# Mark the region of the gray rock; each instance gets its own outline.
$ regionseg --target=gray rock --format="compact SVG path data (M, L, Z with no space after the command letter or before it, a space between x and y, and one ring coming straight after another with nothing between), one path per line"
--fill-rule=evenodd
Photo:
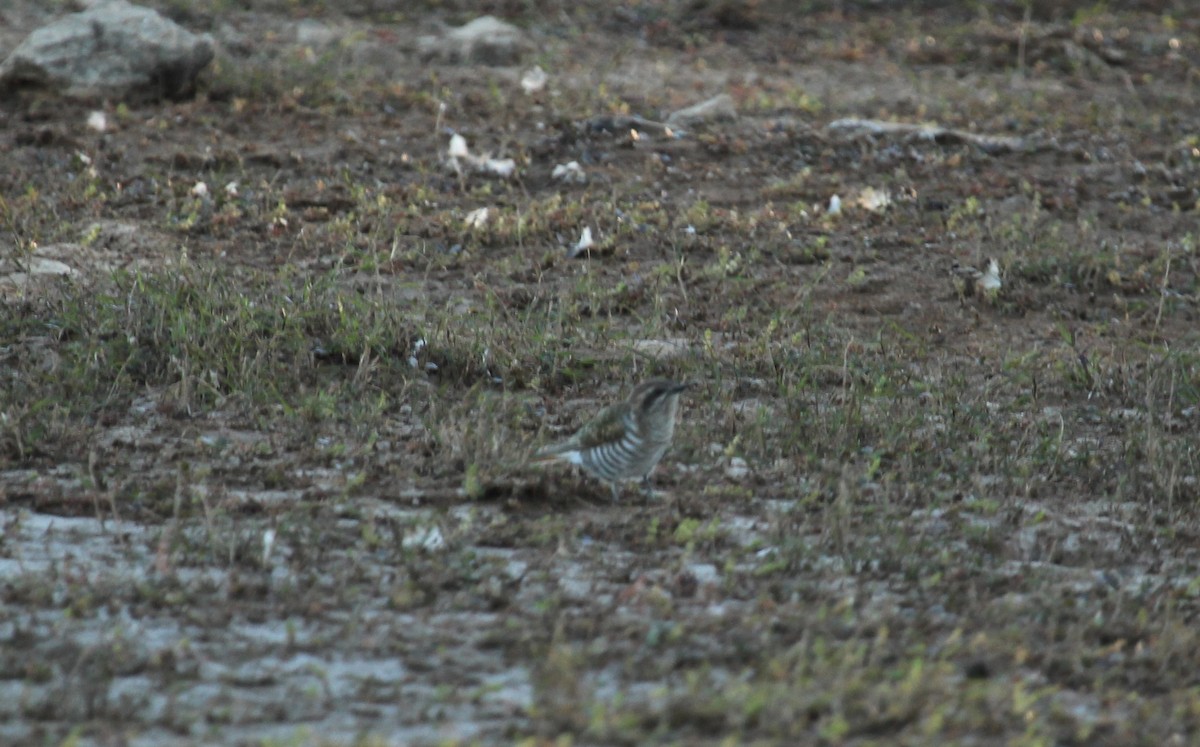
M123 0L109 0L96 3L82 12L66 16L33 32L0 65L0 91L26 86L52 88L72 97L87 98L106 96L121 98L177 98L189 95L194 89L195 76L214 58L213 42L211 36L193 34L152 10L133 5Z
M674 112L668 116L667 123L676 126L683 126L703 122L729 120L736 119L737 115L735 104L731 96L727 94L721 94L703 102Z
M305 19L296 23L294 27L296 43L300 45L321 48L327 47L339 41L341 34L338 30L320 21L313 19Z
M479 64L494 66L516 65L530 45L519 28L488 15L476 19L461 27L453 29L440 36L422 38L419 42L419 49L422 59L427 61L434 60L450 63Z

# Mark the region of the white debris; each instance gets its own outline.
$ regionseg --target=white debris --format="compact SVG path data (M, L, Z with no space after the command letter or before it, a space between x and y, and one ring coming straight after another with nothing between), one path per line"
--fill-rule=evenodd
M1003 285L998 261L994 258L989 258L984 272L974 267L961 265L955 262L951 269L951 274L955 276L955 283L959 293L964 296L977 295L986 299L993 299L997 296Z
M515 160L510 158L506 159L498 159L484 158L476 165L481 171L495 175L504 178L509 178L515 173L516 167Z
M511 177L516 172L516 162L512 159L496 159L486 156L477 156L470 153L467 143L464 137L456 133L452 135L447 153L450 164L456 172L462 173L464 165L472 168L477 171L505 178Z
M228 197L236 197L238 194L238 185L236 181L232 181L227 183L224 187L224 191Z
M551 174L552 178L567 183L581 184L586 182L587 178L583 170L577 161L571 161L565 164L560 164L555 166Z
M263 548L262 563L264 566L268 564L276 536L276 532L274 528L269 528L264 531L262 540Z
M539 66L535 65L522 76L520 84L526 94L533 94L543 89L548 81L548 76L544 70Z
M879 212L891 205L892 201L890 194L884 190L879 190L873 187L867 187L860 192L858 199L859 206L871 212Z
M438 526L429 526L427 527L417 527L407 533L402 540L402 546L406 549L417 549L431 551L442 549L445 545L445 539Z
M734 480L741 480L749 474L749 468L747 463L743 458L735 456L731 458L725 469L725 475Z
M420 364L418 357L423 349L426 347L426 341L422 338L418 338L414 341L413 346L407 361L412 368L418 368Z
M835 194L830 199L827 211L827 214L832 215L839 215L841 211L841 201L840 196Z
M90 112L87 118L87 127L98 132L105 132L107 129L107 116L103 111L95 110Z
M994 293L1000 290L1002 286L1002 281L1000 277L1000 269L996 258L989 258L987 269L980 277L977 282L979 289L985 292Z
M94 179L98 178L98 172L91 158L85 153L81 151L76 151L75 157L81 166L85 167L84 171L90 178Z
M585 226L582 230L580 239L576 245L569 250L568 255L569 258L574 258L587 251L594 245L592 234L590 227Z
M483 207L471 211L466 215L465 220L468 227L474 230L481 228L487 223L489 215L489 207Z
M202 198L208 195L208 188L205 182L201 181L197 181L191 189L189 193L193 196Z
M448 152L448 156L452 159L471 159L466 140L462 135L456 133L451 136Z

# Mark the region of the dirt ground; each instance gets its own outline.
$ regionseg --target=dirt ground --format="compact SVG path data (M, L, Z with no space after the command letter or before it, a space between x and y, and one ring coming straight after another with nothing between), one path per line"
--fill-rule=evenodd
M1200 347L1196 208L1200 202L1200 19L1184 0L1108 3L886 3L876 2L360 3L171 1L151 4L192 30L213 33L220 51L193 101L72 103L26 90L0 105L0 740L6 744L472 744L1187 745L1200 739ZM614 505L605 486L565 467L531 468L526 458L653 374L690 381L673 447L653 476L653 496L628 488ZM421 61L419 40L487 10L524 28L530 42L520 65L499 68ZM65 8L20 1L1 12L0 53ZM738 118L660 128L668 113L726 92ZM454 132L475 152L516 163L510 179L448 164ZM526 93L521 76L537 63L549 76L544 89ZM557 180L553 168L574 160L587 181ZM995 258L1001 287L985 289L977 276ZM595 244L576 252L585 226Z

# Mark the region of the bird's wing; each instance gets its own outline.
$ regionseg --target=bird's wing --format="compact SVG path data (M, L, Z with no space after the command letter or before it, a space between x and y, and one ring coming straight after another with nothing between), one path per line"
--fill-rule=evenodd
M619 440L623 434L625 426L624 419L630 407L627 403L618 403L604 408L597 415L570 438L561 442L544 447L537 452L536 457L552 457L567 452L591 447L601 443Z
M588 448L604 443L618 441L624 434L626 426L625 420L629 413L630 407L628 403L624 402L612 405L603 409L577 433L573 440L577 440L576 448Z

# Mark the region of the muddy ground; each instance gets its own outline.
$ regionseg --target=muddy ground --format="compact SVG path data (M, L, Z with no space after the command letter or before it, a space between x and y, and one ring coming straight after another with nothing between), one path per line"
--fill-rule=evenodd
M208 2L155 5L221 47L194 100L121 105L24 92L0 108L0 376L0 740L8 744L758 744L1185 745L1200 739L1200 502L1197 205L1200 198L1200 22L1185 2L993 4L663 2L487 4L529 34L521 65L496 68L420 62L417 39L475 16L468 4ZM654 475L655 496L629 488L614 505L606 487L566 468L532 469L525 458L652 374L690 380L674 446ZM640 123L722 93L732 96L739 117L666 130ZM450 168L445 153L455 131L477 152L516 161L512 179ZM4 11L0 51L63 9L19 2ZM1003 285L990 291L952 268L982 268L995 257ZM867 131L847 119L943 127L940 131ZM554 180L553 167L576 160L587 177L582 185ZM519 80L536 63L549 74L545 89L526 94ZM61 261L71 275L19 275ZM106 132L88 128L90 112L105 112ZM586 226L596 243L570 258Z

